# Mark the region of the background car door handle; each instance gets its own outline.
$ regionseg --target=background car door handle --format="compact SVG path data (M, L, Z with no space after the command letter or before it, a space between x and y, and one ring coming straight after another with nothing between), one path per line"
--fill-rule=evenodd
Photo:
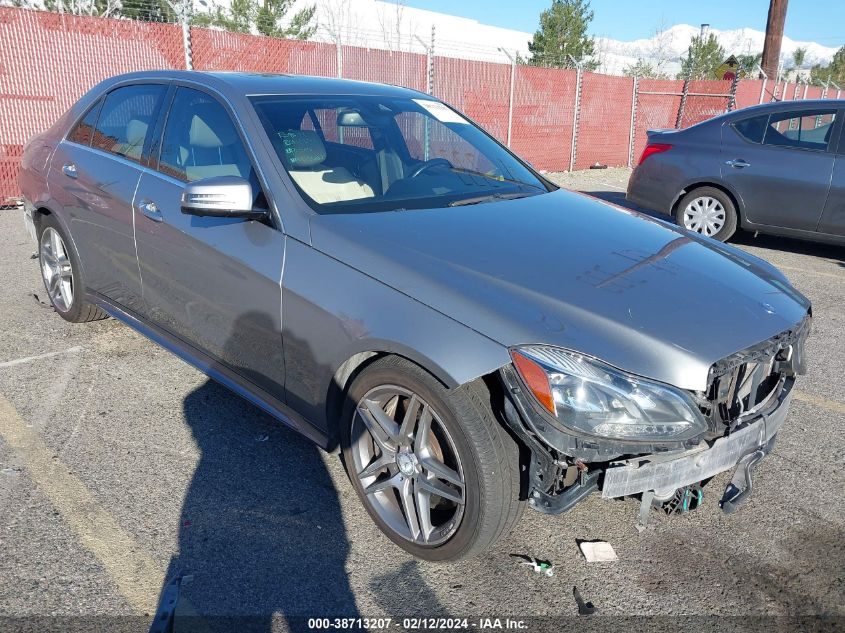
M76 165L72 163L69 163L62 166L62 172L67 176L71 178L77 178L77 169Z
M725 164L732 167L740 169L750 166L750 163L742 159L734 159L728 160Z
M154 221L159 222L163 221L163 217L160 210L155 203L147 200L143 200L136 205L139 211L148 218Z

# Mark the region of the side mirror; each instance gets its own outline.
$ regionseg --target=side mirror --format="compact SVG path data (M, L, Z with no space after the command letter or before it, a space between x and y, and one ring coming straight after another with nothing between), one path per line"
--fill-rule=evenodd
M203 179L189 183L184 187L181 200L181 211L185 214L206 217L224 217L250 219L262 219L268 213L264 210L257 210L253 208L253 193L251 184L243 178L236 176L221 176Z

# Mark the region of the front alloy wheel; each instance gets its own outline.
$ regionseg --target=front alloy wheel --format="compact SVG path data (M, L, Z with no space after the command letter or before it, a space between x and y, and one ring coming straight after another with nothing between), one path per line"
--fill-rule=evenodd
M478 554L511 529L520 516L523 504L519 500L520 475L518 446L501 425L490 406L493 399L487 384L479 379L450 390L422 368L401 357L387 356L374 360L360 372L346 391L340 432L343 461L352 484L370 516L389 539L416 557L437 561L454 560Z
M354 469L373 509L396 534L408 541L435 546L446 541L457 531L464 513L465 501L465 479L454 441L435 410L421 397L407 389L392 384L373 388L358 402L352 426Z

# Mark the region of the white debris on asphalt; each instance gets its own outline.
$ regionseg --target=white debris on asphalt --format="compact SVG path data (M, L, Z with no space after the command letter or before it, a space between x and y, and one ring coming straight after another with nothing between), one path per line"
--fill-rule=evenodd
M608 542L599 541L587 542L585 541L580 543L580 548L587 562L608 562L617 561L618 558L612 546Z

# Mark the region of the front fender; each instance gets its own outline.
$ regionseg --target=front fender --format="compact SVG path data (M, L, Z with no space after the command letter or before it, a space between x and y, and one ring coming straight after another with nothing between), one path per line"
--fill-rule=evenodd
M296 240L288 239L283 276L282 316L286 371L286 394L289 405L324 430L328 430L326 404L332 385L350 359L364 360L373 353L394 353L405 357L423 367L450 389L496 370L510 361L507 348L485 336L400 292Z

